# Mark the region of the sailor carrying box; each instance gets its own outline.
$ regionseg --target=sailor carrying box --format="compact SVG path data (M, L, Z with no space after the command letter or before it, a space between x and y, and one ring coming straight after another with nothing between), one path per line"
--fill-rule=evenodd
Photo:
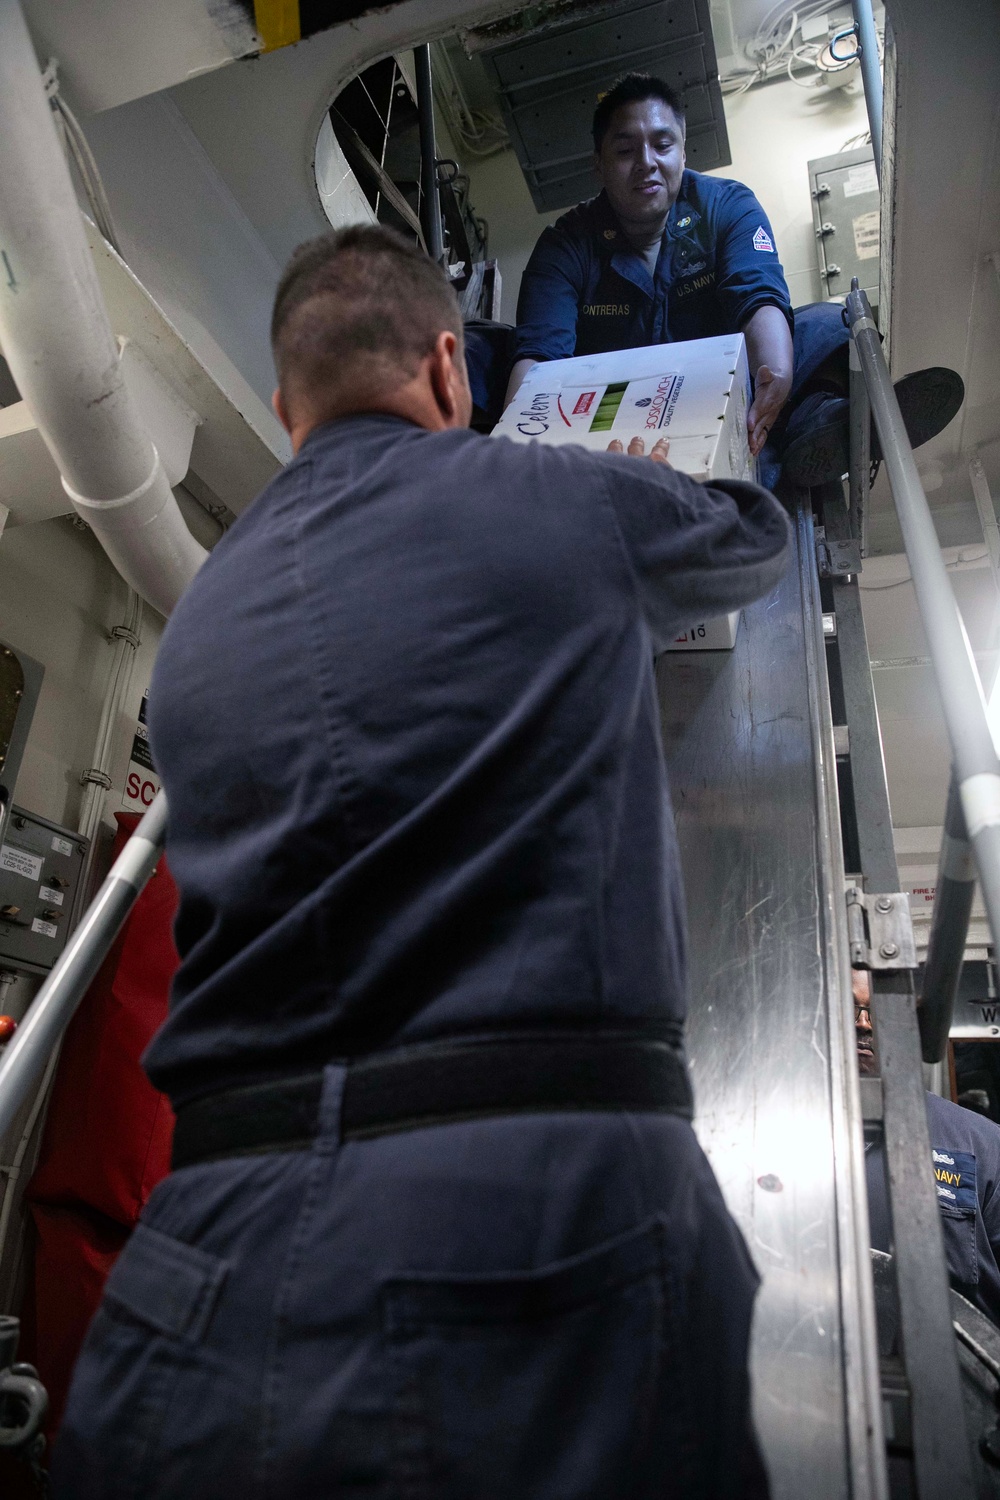
M572 443L601 452L618 443L625 452L638 436L647 455L659 439L667 439L670 465L698 480L735 479L757 481L757 462L749 450L746 416L752 392L743 334L731 335L601 353L537 364L528 374L494 431L521 442ZM667 650L731 649L736 642L737 612L713 621L695 621Z

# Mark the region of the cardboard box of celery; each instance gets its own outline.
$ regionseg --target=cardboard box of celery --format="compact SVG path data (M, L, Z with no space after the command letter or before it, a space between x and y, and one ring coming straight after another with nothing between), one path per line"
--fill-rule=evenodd
M709 339L658 345L541 363L531 371L493 432L521 442L573 443L602 452L616 438L627 448L634 435L643 437L647 455L660 437L669 439L669 463L699 481L720 478L757 479L756 462L749 453L746 423L751 388L743 335L728 335ZM735 644L737 614L709 622L694 622L669 650L729 649Z
M518 441L571 442L602 451L614 437L625 444L638 433L646 440L647 453L659 437L669 438L673 466L702 480L720 477L755 478L755 465L747 444L746 417L751 389L743 335L729 335L709 339L660 345L540 363L530 373L494 431Z

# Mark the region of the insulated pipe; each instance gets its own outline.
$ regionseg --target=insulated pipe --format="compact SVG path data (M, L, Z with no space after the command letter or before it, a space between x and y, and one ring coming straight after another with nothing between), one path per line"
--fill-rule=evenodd
M61 474L64 489L126 581L162 614L168 615L207 555L186 528L157 455L122 378L116 342L107 316L66 161L18 0L0 0L0 343L18 387Z
M977 669L946 569L931 514L921 483L866 294L854 285L846 300L848 321L861 364L901 530L948 733L965 826L972 844L994 943L1000 943L1000 769Z
M871 0L851 0L858 43L858 51L871 134L875 169L881 185L883 117L883 85L879 62L878 45Z
M940 1063L946 1051L962 969L966 942L975 889L976 871L972 847L968 840L958 788L953 773L950 784L938 869L931 930L929 938L918 1016L923 1062Z
M78 830L88 843L80 878L78 900L81 906L89 899L94 862L97 852L98 838L107 792L111 786L111 765L123 706L130 684L135 655L141 643L142 602L134 589L129 589L125 621L111 630L110 643L114 645L114 658L104 699L92 763L80 776L83 789Z
M167 812L166 800L162 791L157 794L132 837L128 840L57 962L36 995L26 1015L0 1060L0 1140L5 1135L40 1079L47 1062L161 855L165 835Z
M421 221L428 253L440 265L444 257L444 249L438 184L430 51L429 44L414 48L421 163Z

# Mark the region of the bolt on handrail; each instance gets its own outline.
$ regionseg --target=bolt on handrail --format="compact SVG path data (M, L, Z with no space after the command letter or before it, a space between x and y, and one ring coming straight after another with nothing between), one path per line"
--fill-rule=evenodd
M979 676L948 574L886 363L868 299L855 280L846 300L847 318L865 382L902 535L951 746L959 802L974 855L994 943L1000 939L1000 768Z
M125 845L61 955L32 1002L27 1015L0 1060L0 1138L7 1132L38 1082L48 1060L157 863L163 848L167 816L166 798L160 790Z

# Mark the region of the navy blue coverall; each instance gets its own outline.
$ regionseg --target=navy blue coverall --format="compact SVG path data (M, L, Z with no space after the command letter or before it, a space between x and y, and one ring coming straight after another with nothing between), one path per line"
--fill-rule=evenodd
M685 170L679 195L669 214L654 275L624 237L605 193L575 207L542 232L523 275L518 299L515 358L545 361L618 349L702 338L740 331L758 307L772 304L784 312L793 330L794 358L791 404L831 354L847 348L849 337L839 304L817 303L793 311L770 222L753 193L741 183Z
M76 1371L53 1468L59 1500L406 1497L422 1500L728 1500L767 1493L750 1426L746 1355L756 1274L687 1120L672 1115L562 1112L457 1121L358 1141L338 1135L344 1058L433 1038L684 1022L686 1000L683 900L653 678L653 653L688 619L733 609L771 590L787 565L788 520L766 490L732 481L706 488L651 461L509 442L456 430L432 434L397 418L372 414L321 426L217 546L168 623L150 690L152 747L170 800L169 859L181 893L176 937L181 959L168 1019L146 1054L149 1075L178 1104L239 1084L325 1067L321 1134L305 1149L211 1161L176 1171L158 1187L112 1275Z
M926 1106L931 1149L931 1164L938 1198L948 1273L953 1286L1000 1327L1000 1128L995 1122L931 1093L926 1094ZM884 1146L881 1141L865 1140L871 1239L874 1249L891 1251L892 1239Z

